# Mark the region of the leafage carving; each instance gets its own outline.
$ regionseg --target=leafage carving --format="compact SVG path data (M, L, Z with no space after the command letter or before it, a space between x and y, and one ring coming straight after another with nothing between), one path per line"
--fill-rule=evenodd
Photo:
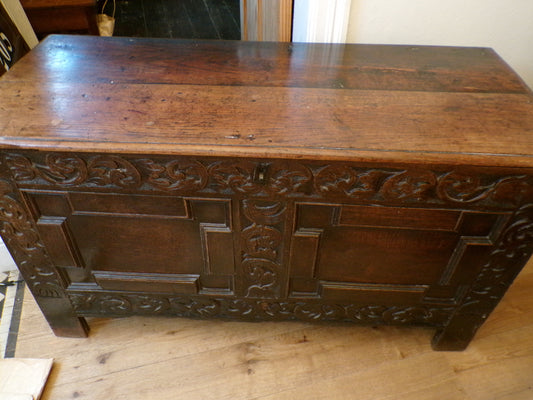
M487 170L471 172L460 168L445 171L434 171L420 167L398 168L384 168L368 165L354 165L342 163L334 163L323 165L284 160L261 161L245 159L197 159L193 157L169 157L142 158L131 156L56 153L38 154L28 152L23 154L6 154L4 159L15 180L22 184L32 184L66 186L111 187L118 191L125 189L171 191L187 194L204 193L239 194L257 198L335 198L341 201L370 201L403 204L447 204L464 205L481 204L510 207L533 201L533 176L524 174L508 175L494 175Z
M243 211L246 217L250 220L262 225L271 225L279 223L283 220L283 215L285 212L285 204L280 202L268 203L262 204L254 201L244 200L243 205Z
M140 186L141 177L137 169L129 162L122 157L110 155L94 156L86 160L77 156L51 153L45 156L44 163L31 162L28 158L18 155L9 155L5 157L6 164L11 170L15 180L20 181L29 181L41 178L46 182L62 186L76 186L84 184L98 186L116 186L120 188L134 188Z
M121 157L109 155L104 156L97 156L89 159L87 164L88 176L88 182L96 184L98 186L105 186L112 185L125 188L135 188L140 186L142 179L138 170L128 161Z
M280 295L280 285L282 232L275 226L282 223L285 210L285 205L279 202L269 203L243 200L243 212L252 223L241 231L242 247L244 251L242 259L242 266L246 283L246 297L252 297L268 298Z
M364 199L372 197L377 191L381 181L384 175L383 171L376 170L360 171L355 171L352 167L345 165L334 165L321 168L316 171L314 182L315 189L318 193L327 194L333 194Z
M136 294L130 293L114 294L103 292L70 292L69 297L76 311L84 315L119 315L142 314L161 314L201 318L235 318L249 320L300 320L313 322L332 321L346 321L373 324L425 324L433 326L442 326L448 319L454 308L440 306L393 306L342 304L326 304L298 301L275 301L256 299L241 299L190 297Z
M502 177L455 171L441 173L418 168L402 170L386 169L370 169L353 167L348 165L333 165L317 169L315 173L314 184L316 192L326 195L338 195L354 199L408 203L414 202L435 204L440 203L471 204L485 202L511 206L533 200L533 177L526 175L506 176Z
M372 306L356 307L351 306L347 308L347 312L352 319L363 322L383 321L389 324L408 324L420 322L439 321L445 321L450 315L452 308L429 308L421 306L401 307L389 307L378 305L370 305Z
M16 199L15 194L9 181L0 179L0 234L10 250L21 272L32 291L36 296L47 297L63 297L63 284L61 278L53 266L46 253L45 249L33 224L24 208Z
M253 224L244 229L242 233L243 247L245 254L249 257L272 259L277 259L277 251L282 241L282 234L277 229L267 226Z
M408 170L393 174L393 175L385 179L380 189L381 196L388 200L415 200L422 201L430 198L435 187L437 181L436 177L431 171L415 169L413 170Z
M254 258L251 257L243 259L242 266L247 285L246 292L246 296L249 297L270 298L275 297L278 291L280 267L278 263L268 259Z
M507 289L529 258L533 250L533 204L526 204L516 211L514 216L507 225L497 241L488 259L484 264L466 293L462 302L452 314L444 329L438 331L433 340L434 348L444 350L461 350L466 347L476 332L499 302Z
M88 178L87 166L83 160L76 156L53 154L46 154L46 165L35 165L34 171L48 182L61 184L62 185L75 185L82 182Z
M187 316L207 318L216 316L220 314L220 301L209 298L198 298L194 299L186 298L170 298L169 301L171 310Z
M488 262L483 266L457 314L477 314L483 320L496 305L522 267L527 261L533 250L533 204L527 204L517 211L513 220L504 231L491 254Z
M232 160L224 160L211 163L208 168L209 175L213 182L213 186L223 191L230 189L234 192L248 194L260 194L263 190L263 185L254 181L254 172L257 164L248 160L241 160L239 163Z
M309 168L301 164L281 161L264 163L246 160L242 160L238 162L226 160L212 163L209 166L209 174L216 186L222 189L230 189L237 193L261 196L285 196L297 194L307 191L307 184L312 181L312 173ZM258 169L264 170L264 175L263 179L259 179L255 174Z
M483 185L479 177L477 176L463 174L456 172L452 172L442 175L439 180L438 193L440 197L453 201L468 203L479 201L485 198L489 195L493 185Z
M268 182L266 186L269 194L278 195L291 195L305 193L310 191L309 183L312 182L313 176L311 170L307 167L301 164L295 163L289 165L283 162L271 163Z
M11 171L12 176L15 181L31 181L35 179L36 173L33 167L32 161L30 159L17 154L5 154L3 158L4 163Z
M208 180L208 173L204 165L194 160L173 160L168 162L158 163L149 159L136 160L136 164L147 172L146 181L158 189L172 191L195 191L203 189L206 185Z
M157 298L150 296L137 296L137 308L143 312L158 314L163 312L167 310L168 306L167 307L167 302L163 299Z

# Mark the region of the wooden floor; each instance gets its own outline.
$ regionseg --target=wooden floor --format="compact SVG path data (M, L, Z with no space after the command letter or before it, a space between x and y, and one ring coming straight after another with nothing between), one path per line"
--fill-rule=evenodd
M114 36L154 37L161 38L212 39L240 40L240 9L239 0L116 0L115 27ZM108 0L105 9L106 13L111 15L113 7L112 0ZM101 7L105 0L97 0Z
M70 399L112 400L121 399L173 399L260 399L264 400L301 399L381 399L394 400L429 399L533 400L533 262L523 272L467 350L461 353L432 352L429 345L433 331L421 328L338 326L317 326L301 323L245 323L158 318L90 319L91 333L89 339L67 339L54 337L39 312L30 294L26 293L16 353L17 357L55 358L55 364L43 396L43 400Z

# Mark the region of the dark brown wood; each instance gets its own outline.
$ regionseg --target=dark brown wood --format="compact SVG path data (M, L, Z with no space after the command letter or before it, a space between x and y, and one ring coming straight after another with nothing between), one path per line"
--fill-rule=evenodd
M332 46L322 45L258 44L255 52L252 44L144 40L52 37L5 79L6 90L24 90L25 95L5 104L0 122L7 143L17 146L45 146L56 151L64 147L83 151L136 152L141 144L145 152L205 155L217 154L230 156L281 157L291 158L295 155L312 158L401 162L414 159L424 162L513 166L529 166L532 143L533 116L529 90L490 49L442 49L443 56L434 58L434 67L428 64L438 49L400 46ZM22 110L31 111L32 118L16 118ZM362 66L368 57L371 62L367 68L351 64L354 59ZM39 106L48 99L56 99L46 108ZM44 128L46 137L39 134Z
M463 350L531 255L533 226L533 120L531 92L491 50L460 48L176 41L53 36L42 43L0 81L2 92L11 94L0 110L2 192L1 233L55 333L81 336L87 333L80 317L151 314L262 320L267 319L428 325L437 328L434 349Z
M301 88L427 91L433 92L526 93L527 89L521 81L491 49L486 48L374 45L345 45L257 42L153 39L147 38L105 38L52 36L40 47L34 49L31 56L35 60L11 72L10 80L27 80L33 64L40 64L41 72L46 74L48 80L64 83L108 83L112 80L114 85L129 84L182 84L224 86L296 87ZM64 53L49 50L67 46L72 64L59 67L52 62L64 60Z
M21 3L35 32L40 35L63 32L74 31L86 31L93 35L98 35L98 28L96 22L96 4L95 0L55 0L51 1L43 0L22 0Z

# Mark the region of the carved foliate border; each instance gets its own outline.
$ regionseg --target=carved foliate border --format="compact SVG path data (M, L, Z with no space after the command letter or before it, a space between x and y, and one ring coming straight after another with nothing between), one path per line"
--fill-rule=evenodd
M480 326L496 306L530 257L533 251L533 204L526 204L515 213L514 217L504 230L485 264L480 271L461 304L453 315L454 319L466 316L475 328Z
M116 316L127 315L168 315L199 318L234 318L242 320L297 320L314 322L340 321L376 324L417 324L435 326L442 326L448 319L454 308L447 307L362 305L350 304L324 304L296 301L277 301L254 299L238 299L153 295L126 293L119 294L106 292L69 292L69 297L77 313L81 315L112 315Z
M0 234L10 251L23 277L35 296L46 297L64 297L64 282L54 267L46 252L45 248L33 223L22 204L18 202L16 192L8 180L0 179Z
M332 198L368 202L372 201L404 204L453 205L459 206L482 205L512 208L533 201L533 176L528 174L494 175L487 172L472 173L460 168L452 168L442 171L435 171L419 167L388 168L348 165L344 163L326 163L320 164L285 160L205 159L190 157L145 157L102 154L33 153L29 152L20 154L13 153L4 155L4 161L20 185L40 185L67 188L71 187L111 189L115 191L157 191L184 194L200 193L239 194L254 197L282 198L287 197L310 198Z
M62 188L103 188L118 191L154 190L179 194L205 193L244 194L251 198L280 197L334 198L405 203L447 204L465 206L475 204L514 208L526 202L533 202L533 176L525 174L502 176L468 173L455 170L437 172L420 168L395 169L391 168L371 168L337 164L311 164L282 160L259 161L224 159L218 160L187 157L141 157L100 154L27 153L21 154L3 154L0 161L19 185L45 185ZM42 295L61 295L62 279L50 264L36 230L21 204L16 201L16 195L8 180L2 182L2 199L1 210L2 234L14 252L24 274L29 277L36 291ZM487 299L500 299L508 284L486 288L490 281L500 280L499 274L517 273L516 254L521 251L520 258L530 254L529 235L524 233L530 228L530 206L525 206L517 214L518 222L510 226L493 252L490 263L484 267L459 312L467 313L473 304L481 304ZM255 222L256 215L251 219L252 224L244 228L242 235L245 242L257 237L276 242L276 226ZM251 257L262 260L272 261L266 257ZM256 176L259 168L264 176Z

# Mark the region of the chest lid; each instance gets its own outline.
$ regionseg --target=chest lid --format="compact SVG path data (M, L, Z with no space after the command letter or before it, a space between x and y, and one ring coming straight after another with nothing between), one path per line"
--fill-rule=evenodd
M491 49L417 46L269 43L90 37L51 35L14 66L0 81L2 104L0 108L0 148L9 149L17 148L62 151L91 151L115 153L156 153L161 154L399 162L405 161L508 166L533 166L533 97L525 84Z

